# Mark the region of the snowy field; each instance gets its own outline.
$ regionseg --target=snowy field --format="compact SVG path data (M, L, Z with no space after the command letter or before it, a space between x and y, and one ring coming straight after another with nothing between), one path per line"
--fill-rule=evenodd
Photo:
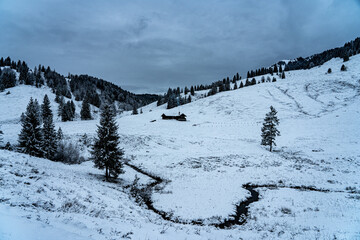
M156 208L171 214L172 218L184 222L201 219L205 225L182 224L164 220L158 214L136 203L129 193L129 186L137 173L143 184L152 182L150 178L126 166L126 173L120 176L118 183L103 182L102 171L93 168L91 161L78 165L66 165L0 149L0 239L56 239L269 239L360 239L360 55L351 57L345 64L349 70L341 72L342 59L333 59L322 66L307 70L286 72L286 79L277 78L277 82L266 83L221 93L205 98L195 97L193 102L167 111L165 105L156 108L156 103L143 107L143 114L132 116L128 112L119 116L118 121L121 144L130 163L166 180L159 189L154 189L152 199ZM41 101L46 92L52 101L55 96L47 88L37 89L26 85L9 89L12 94L0 93L0 122L4 135L4 142L16 143L20 128L19 119L31 96ZM219 223L235 212L235 206L249 197L251 193L242 186L248 183L258 186L259 200L249 205L249 217L244 225L235 225L228 229L220 229L210 225ZM260 144L260 131L265 114L269 111L270 104L274 106L278 112L281 136L277 138L277 146L272 153ZM56 122L56 127L61 127L66 137L76 141L85 133L90 137L95 135L98 119L89 121ZM181 122L161 119L161 113L170 114L186 113L188 122ZM332 68L332 74L326 74L328 68ZM53 103L52 108L56 112L57 104ZM77 102L78 113L82 102ZM88 157L86 148L83 154Z

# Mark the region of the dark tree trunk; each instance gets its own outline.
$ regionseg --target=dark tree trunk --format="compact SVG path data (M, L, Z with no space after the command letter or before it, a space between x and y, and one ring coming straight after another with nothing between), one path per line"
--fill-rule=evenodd
M108 171L108 166L106 166L106 181L108 181L109 174Z

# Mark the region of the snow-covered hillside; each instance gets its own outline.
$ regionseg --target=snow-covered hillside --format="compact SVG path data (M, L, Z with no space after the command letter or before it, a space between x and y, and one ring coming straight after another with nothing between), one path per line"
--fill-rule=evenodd
M321 66L306 70L286 72L286 79L277 78L277 82L265 83L221 93L205 98L195 97L193 102L170 110L164 105L156 108L156 103L143 107L143 114L136 115L124 114L118 118L121 146L132 164L166 180L159 188L155 188L152 197L154 208L171 213L171 219L183 222L202 219L203 226L188 224L180 224L165 220L159 215L143 206L139 206L129 195L128 187L136 173L144 184L153 180L127 166L118 183L107 183L102 180L102 172L93 168L91 162L70 166L11 152L0 150L0 239L21 239L22 235L12 225L22 226L27 239L45 239L63 232L61 239L117 239L121 238L142 239L309 239L360 239L360 107L360 55L355 55L346 64L348 71L340 71L343 59L334 59ZM30 96L41 99L47 90L24 86L9 89L12 94L0 93L1 128L4 132L4 142L16 143L20 127L17 120L24 109ZM260 131L263 119L271 105L277 109L280 122L276 151L271 153L260 144ZM255 185L260 199L249 205L249 215L245 224L233 226L229 229L220 229L213 226L230 217L235 211L235 206L249 197L251 193L242 186L249 183ZM85 133L94 137L98 120L90 121L56 122L56 127L61 127L67 137L77 140ZM161 119L161 113L170 114L186 113L188 121L182 122ZM332 68L332 74L327 74L328 68ZM38 228L36 232L30 229L34 227Z

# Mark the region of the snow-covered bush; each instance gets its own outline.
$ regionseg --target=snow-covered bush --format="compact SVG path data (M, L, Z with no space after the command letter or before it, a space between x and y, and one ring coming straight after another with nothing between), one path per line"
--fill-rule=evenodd
M62 162L68 164L78 164L86 160L80 155L80 152L77 144L75 144L69 141L63 140L64 141L60 141L58 145L57 150L54 157L54 161L57 161Z

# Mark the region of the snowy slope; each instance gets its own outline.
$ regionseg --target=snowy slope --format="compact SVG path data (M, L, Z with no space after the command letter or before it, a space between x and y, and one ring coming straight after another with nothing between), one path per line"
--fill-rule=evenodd
M202 218L207 223L216 223L232 214L236 205L251 195L242 185L248 183L261 185L274 184L280 188L259 187L260 200L249 205L250 217L245 225L234 227L230 230L221 230L211 226L197 226L176 224L163 220L153 212L136 204L123 186L131 182L135 174L129 167L118 185L105 183L98 179L101 172L93 168L90 161L78 166L65 166L61 164L0 150L0 183L3 188L1 199L2 213L11 205L13 210L6 218L22 221L30 214L29 224L47 224L56 231L63 229L70 234L97 239L111 239L131 231L131 239L237 239L241 237L245 239L267 238L272 239L327 239L336 237L342 239L360 239L360 183L358 175L360 168L360 108L360 54L345 63L349 71L341 72L342 59L333 59L322 66L307 70L286 72L286 79L277 78L276 83L263 83L233 91L223 92L207 98L195 97L194 102L167 111L165 105L156 108L156 103L143 107L143 114L134 116L126 113L117 118L121 135L121 144L132 163L169 181L162 190L155 191L152 196L155 208L173 213L173 218L189 221ZM9 104L17 104L16 90L27 95L29 91L15 87L10 96L0 92L0 108L9 111L9 116L0 115L5 141L16 143L20 127L15 120L25 107L8 108ZM271 153L260 145L260 131L262 121L271 104L278 110L281 136L277 140L276 152ZM94 135L99 120L55 123L61 127L66 135L76 140L83 134ZM180 111L188 116L187 122L161 120L161 113L177 115ZM80 203L70 212L61 206L76 199ZM291 187L302 185L326 191L302 191ZM29 178L34 175L31 168L39 169L41 179L37 181ZM34 194L41 186L46 191ZM0 235L8 234L8 230L0 230ZM326 74L328 68L332 68L332 74ZM149 181L145 176L141 176L143 182ZM34 206L37 201L45 201L48 205L43 202ZM43 209L50 204L51 210ZM100 210L99 216L93 213Z

